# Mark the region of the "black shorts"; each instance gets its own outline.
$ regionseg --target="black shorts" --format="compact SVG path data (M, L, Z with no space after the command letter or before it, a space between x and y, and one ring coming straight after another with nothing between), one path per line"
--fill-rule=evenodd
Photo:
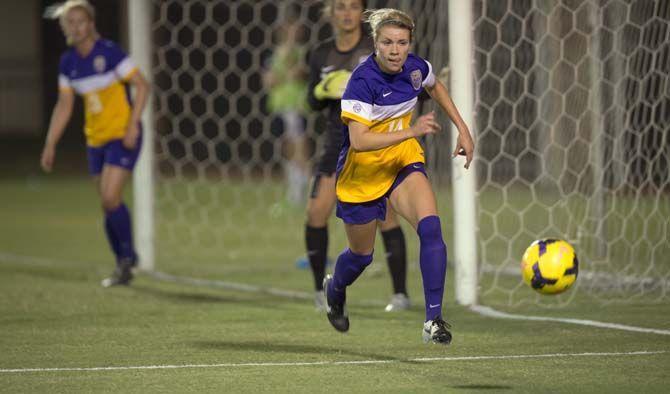
M315 166L315 173L330 176L335 173L340 152L344 139L344 137L340 128L329 127L323 135L324 141L319 158Z

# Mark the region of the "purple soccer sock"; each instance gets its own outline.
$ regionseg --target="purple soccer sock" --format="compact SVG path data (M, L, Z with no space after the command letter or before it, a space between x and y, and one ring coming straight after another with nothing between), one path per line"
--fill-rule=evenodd
M425 302L426 321L441 317L442 304L447 263L447 252L445 243L443 241L441 230L440 219L436 216L429 216L424 218L418 223L417 230L420 240L420 265L423 282Z
M338 256L335 268L332 281L326 290L328 298L338 303L344 303L346 299L346 287L352 284L372 261L373 254L367 255L361 255L355 254L348 248Z
M111 228L118 241L118 259L129 259L134 262L136 258L136 253L134 248L132 234L132 230L130 214L125 204L121 203L116 209L107 212L106 218L109 222Z
M121 251L119 241L115 233L110 220L107 214L105 215L104 226L106 235L111 248L117 260L119 259Z

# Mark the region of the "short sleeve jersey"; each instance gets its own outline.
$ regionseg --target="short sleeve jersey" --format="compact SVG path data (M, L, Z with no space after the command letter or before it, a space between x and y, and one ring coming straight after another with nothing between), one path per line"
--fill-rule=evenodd
M375 151L361 152L353 150L350 145L348 124L351 120L367 125L372 133L389 133L404 129L409 127L418 96L426 86L432 87L436 82L430 62L410 53L401 71L396 74L387 74L380 69L373 54L354 70L341 101L341 116L343 123L344 142L338 162L336 191L338 199L343 202L354 203L368 202L381 197L389 190L399 171L404 167L413 163L425 163L423 150L418 141L414 138Z
M118 45L111 41L99 39L95 43L90 53L83 57L72 47L62 55L59 70L59 90L72 90L84 98L85 116L85 134L88 145L94 147L101 146L112 140L123 138L130 118L131 110L131 104L128 90L125 84L138 70L125 52Z

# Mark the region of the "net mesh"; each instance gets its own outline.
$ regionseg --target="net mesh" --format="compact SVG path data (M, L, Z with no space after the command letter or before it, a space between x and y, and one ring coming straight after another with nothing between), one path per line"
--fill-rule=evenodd
M670 146L668 126L670 122L670 5L667 1L569 0L554 2L528 0L473 1L475 115L477 186L480 299L483 303L565 305L581 293L598 301L649 299L667 301L670 278ZM306 33L300 45L309 47L332 34L321 15L321 1L242 0L231 2L153 0L153 25L156 139L156 231L157 267L174 272L234 278L236 273L259 272L259 278L282 276L292 260L303 253L304 207L287 203L285 136L267 107L267 91L261 83L265 67L277 44L276 37L289 9L296 14ZM576 290L559 297L537 297L520 281L519 258L532 240L544 237L562 237L574 245L583 264ZM414 52L430 60L439 73L448 63L447 2L438 0L368 1L368 8L394 7L408 11L416 20ZM431 177L444 216L451 217L449 136L447 132L423 141ZM306 114L306 134L312 157L316 154L323 120L313 114ZM331 249L344 245L342 230L331 231ZM446 237L448 244L458 226L447 221ZM420 104L420 113L435 107L433 103ZM410 236L410 262L417 250Z
M476 126L478 133L478 165L479 243L483 301L515 304L531 301L551 305L567 303L578 294L586 294L605 302L613 300L634 300L641 297L667 301L670 275L670 178L669 174L670 66L670 3L663 1L503 1L475 1ZM532 240L545 237L563 238L574 244L581 261L580 290L558 298L528 297L528 292L518 278L518 257Z
M296 16L305 32L304 39L296 44L307 48L331 36L331 29L322 14L323 2L311 0L301 1L247 0L228 2L155 0L153 4L153 72L156 100L156 256L158 269L180 272L215 275L241 271L252 265L275 275L304 253L303 238L304 206L288 203L286 138L274 115L267 110L268 91L261 82L268 62L277 46L277 36L289 14ZM444 36L446 26L438 16L446 20L445 5L436 0L405 1L368 1L368 8L395 7L408 10L417 20L416 51L437 65L446 63L446 45L431 45L434 39ZM305 128L312 159L317 156L324 120L314 114L307 114ZM343 231L331 231L331 250L344 245Z

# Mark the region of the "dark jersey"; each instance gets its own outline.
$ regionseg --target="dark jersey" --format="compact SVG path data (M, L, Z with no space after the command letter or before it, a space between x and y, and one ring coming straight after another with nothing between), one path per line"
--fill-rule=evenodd
M339 51L336 47L334 38L323 42L311 51L308 58L309 73L308 101L311 108L316 111L325 110L327 124L324 137L322 152L316 166L316 172L326 174L334 174L340 150L343 141L340 100L334 99L317 100L314 96L313 91L316 85L330 72L343 69L353 71L355 67L367 59L374 50L373 40L364 33L360 41L351 50L344 52Z
M317 100L314 96L313 91L315 86L322 80L324 76L330 72L343 69L353 71L356 66L365 60L374 50L372 39L364 35L354 48L346 52L341 52L336 47L334 38L323 42L310 52L309 57L309 78L308 101L313 110L319 111L327 108L327 115L329 131L334 130L340 131L342 124L340 118L340 100L334 100L330 99L322 100Z

